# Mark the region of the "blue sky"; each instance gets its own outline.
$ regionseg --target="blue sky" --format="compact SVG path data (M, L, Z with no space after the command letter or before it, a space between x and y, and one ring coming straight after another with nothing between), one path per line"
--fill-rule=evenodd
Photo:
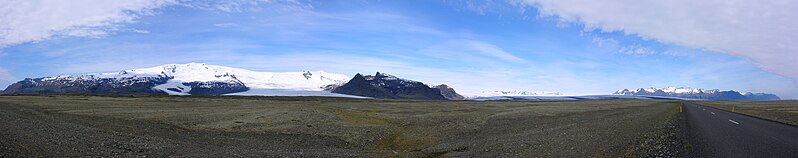
M712 36L719 27L701 24L695 21L713 21L696 17L691 25L679 26L679 21L667 21L668 17L653 13L651 18L662 18L663 24L674 24L668 28L658 28L650 21L613 21L618 18L631 19L640 17L595 17L586 9L574 11L567 6L579 8L584 6L541 1L247 1L154 1L142 4L111 4L94 12L89 8L65 8L70 9L83 9L95 19L83 20L86 16L60 17L51 23L13 16L48 8L25 3L30 1L6 2L30 7L0 8L0 12L10 16L0 18L11 22L0 28L0 51L0 87L4 87L20 79L55 75L94 72L108 72L174 63L201 62L260 71L289 71L320 70L343 74L384 72L402 77L436 84L445 83L464 93L486 90L517 90L559 92L571 95L594 94L608 94L622 88L656 87L672 86L775 93L784 98L798 98L794 67L785 69L794 61L794 52L782 53L794 48L789 46L763 50L740 46L735 43L750 42ZM795 35L789 28L774 28L783 32L756 34L768 39L781 39L782 34ZM749 37L738 29L731 28L731 37ZM75 18L76 23L56 22L65 18ZM697 31L669 30L671 28L689 28ZM53 8L68 7L60 4L50 4ZM43 26L38 31L27 26ZM695 34L704 30L711 35Z

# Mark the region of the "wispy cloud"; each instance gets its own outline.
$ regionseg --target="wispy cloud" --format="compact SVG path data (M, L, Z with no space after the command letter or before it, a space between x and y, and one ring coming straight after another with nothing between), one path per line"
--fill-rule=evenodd
M655 51L649 48L643 46L637 45L628 45L630 46L625 46L620 48L619 51L619 53L630 55L648 55L657 53L657 51Z
M148 34L151 32L147 30L136 29L132 29L131 31L137 33L144 34Z
M226 28L236 26L238 25L234 23L218 23L216 24L212 24L217 27Z
M475 40L455 39L453 40L449 40L441 44L435 45L425 49L422 49L420 53L430 56L445 60L473 61L486 62L491 62L491 60L498 60L506 62L519 63L524 63L527 61L511 54L507 52L495 45L481 41Z
M117 30L120 25L133 22L141 16L153 14L156 9L176 2L169 0L143 0L139 1L119 0L98 1L90 0L77 0L69 1L47 0L8 0L0 2L0 22L0 49L9 46L23 43L40 41L63 36L90 37L103 36Z
M620 43L618 40L611 38L606 38L594 37L592 42L596 44L598 47L611 48L616 48L620 47Z
M633 0L603 1L599 2L586 0L567 1L557 0L522 0L511 2L518 5L536 7L541 16L556 16L563 22L583 24L586 30L597 29L606 32L620 31L629 34L639 35L644 38L696 48L722 52L746 58L763 69L798 80L798 44L798 25L795 21L798 17L794 11L798 6L798 1L782 0L762 2L758 1L744 1L710 0L699 1L685 0L659 1L639 1Z

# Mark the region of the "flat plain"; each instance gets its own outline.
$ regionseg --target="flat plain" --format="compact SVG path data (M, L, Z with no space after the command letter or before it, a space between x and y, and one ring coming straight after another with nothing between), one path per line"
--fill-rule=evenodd
M110 96L0 96L0 146L0 157L237 157L621 157L678 156L684 148L679 137L679 101L625 100L539 101L432 101L361 99L314 97L238 97Z

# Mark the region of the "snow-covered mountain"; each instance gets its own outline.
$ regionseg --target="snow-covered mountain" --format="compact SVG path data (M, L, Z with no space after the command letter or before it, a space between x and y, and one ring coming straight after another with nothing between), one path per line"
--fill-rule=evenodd
M289 72L259 72L236 68L200 63L188 63L186 64L170 64L147 68L126 70L110 73L101 73L74 75L64 75L24 80L10 86L3 93L37 94L46 93L75 93L98 94L127 94L166 93L172 95L204 94L213 95L242 92L252 89L277 89L311 91L321 91L327 85L344 83L349 79L346 75L336 74L319 71Z
M128 70L120 72L119 74L133 74L162 75L172 77L172 82L193 82L198 81L202 82L211 81L222 81L226 82L233 81L239 81L248 87L254 89L282 89L305 90L321 90L324 86L341 82L345 82L349 78L345 75L329 73L323 71L287 72L259 72L236 68L214 65L210 65L202 63L190 63L186 64L171 64L149 68Z
M778 100L780 99L777 95L762 93L753 93L749 92L743 93L731 90L727 91L723 91L716 89L705 89L685 87L674 87L656 88L653 87L649 88L640 88L632 90L626 89L618 90L612 94L619 95L632 95L655 96L675 97L680 98L702 99L713 100Z
M646 92L649 93L654 93L658 91L661 91L666 93L683 94L688 94L709 93L716 93L720 91L721 90L715 89L705 89L686 87L677 87L669 86L671 87L660 88L656 88L652 87L648 88L640 88L633 90L624 89L616 91L616 92L612 94L633 94Z

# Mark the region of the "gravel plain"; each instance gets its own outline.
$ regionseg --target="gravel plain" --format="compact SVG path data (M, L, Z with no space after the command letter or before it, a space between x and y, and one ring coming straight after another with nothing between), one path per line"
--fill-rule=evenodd
M0 96L0 157L679 157L683 147L679 140L678 101L623 100L547 101L435 101L362 99L311 97L236 97L104 96Z

